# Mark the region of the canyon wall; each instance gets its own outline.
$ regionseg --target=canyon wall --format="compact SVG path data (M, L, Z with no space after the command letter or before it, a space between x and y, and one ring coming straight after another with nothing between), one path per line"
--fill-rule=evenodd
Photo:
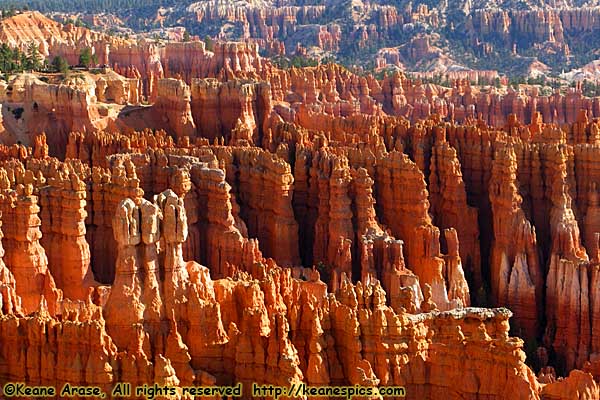
M236 207L232 207L227 183L217 157L206 147L154 150L109 156L114 188L131 188L120 193L111 221L116 250L114 277L108 286L89 281L89 295L77 300L78 294L68 290L50 306L48 292L26 317L19 312L21 299L25 308L32 293L19 291L19 283L26 281L8 252L5 256L11 272L3 273L3 287L17 289L2 293L2 303L15 308L3 308L0 331L7 346L3 347L0 375L3 380L26 380L30 384L60 385L64 382L99 386L108 391L118 380L141 384L151 381L171 385L195 385L243 383L247 396L252 382L286 385L302 381L312 385L404 385L410 398L439 395L452 386L467 398L476 398L481 389L494 398L537 398L541 389L530 369L523 364L522 340L508 337L509 310L458 309L439 313L425 285L422 314L408 313L404 307L390 308L383 289L377 279L353 284L343 271L331 296L315 268L281 268L255 251L253 260L235 259L235 248L222 252L217 238L228 235L222 245L234 243L232 233L241 238L239 251L252 244L236 226ZM22 179L29 184L27 191L43 193L43 207L53 208L67 205L51 200L57 196L86 192L78 182L97 182L98 169L92 171L70 161L71 179L50 176L59 162L49 158L29 160L32 170L15 161L5 166L5 187L17 185L17 202L34 201L32 196L18 199ZM208 254L207 267L182 256L191 232L197 228L207 242L201 241ZM473 378L457 388L451 375L439 369L439 364L460 362L461 354L472 354L467 366ZM186 210L186 194L178 195L187 171L191 171L188 190L196 191L195 198L209 223L199 214L196 225L190 223ZM160 168L176 169L170 188L145 199L141 186L147 186L146 177L153 179L151 186L161 189ZM79 260L60 269L59 285L67 287L82 269ZM482 364L503 372L497 383L484 384ZM81 221L54 212L42 215L45 220L59 214L64 228L81 226ZM489 346L500 346L507 350L490 359ZM44 260L29 259L29 266L44 267ZM55 229L44 229L55 241L61 233ZM80 218L85 219L85 203L79 203ZM219 187L225 189L225 199L215 196ZM155 174L142 173L148 165L157 170ZM92 213L104 207L92 200ZM35 238L29 248L43 250ZM219 260L215 253L228 254L228 261ZM219 222L213 218L222 214L229 223ZM7 234L6 245L12 248L16 245ZM403 301L408 308L415 307L415 300ZM213 279L221 271L227 279ZM367 176L364 169L356 178Z
M452 398L596 399L600 369L598 358L600 199L598 99L584 97L580 86L553 95L479 87L459 78L449 88L410 79L399 73L384 76L358 75L339 65L280 69L259 56L257 44L217 42L210 52L201 42L159 44L143 41L110 43L105 57L114 70L69 76L62 82L44 82L33 74L16 75L3 90L3 120L12 134L0 146L0 204L3 235L0 250L0 336L6 344L0 353L0 381L25 380L32 384L96 384L108 389L117 381L182 385L253 383L329 385L404 385L409 398ZM388 30L398 21L436 19L423 7L416 13L381 12ZM305 16L297 8L282 13L278 29L293 29L293 18L319 19L322 9L313 5ZM414 41L411 52L419 57L428 43ZM336 47L332 27L319 39ZM362 37L366 42L378 31L367 29ZM233 13L225 16L243 21L244 16Z

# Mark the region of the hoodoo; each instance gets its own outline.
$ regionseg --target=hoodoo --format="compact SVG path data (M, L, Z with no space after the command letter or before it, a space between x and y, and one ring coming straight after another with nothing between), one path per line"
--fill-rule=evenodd
M48 0L53 20L38 11L0 10L0 383L1 397L27 396L188 399L210 387L212 396L267 397L284 387L307 388L308 393L350 389L365 393L395 389L407 399L592 400L600 397L600 98L593 80L568 85L581 76L595 76L594 64L551 76L552 67L590 63L579 55L600 30L598 10L523 3L519 10L489 9L463 1L457 14L439 5L411 4L401 6L379 1L321 5L302 1L270 2L179 2L152 11L153 3L125 7L122 0L107 1L101 15L86 5L57 6L62 0ZM515 70L478 70L504 57L513 60ZM521 67L531 72L527 80L516 73Z

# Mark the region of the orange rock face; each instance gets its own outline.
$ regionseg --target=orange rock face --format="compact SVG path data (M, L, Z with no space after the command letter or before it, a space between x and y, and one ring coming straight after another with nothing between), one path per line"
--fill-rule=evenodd
M87 216L86 205L86 185L76 173L72 173L67 178L60 175L48 178L48 185L40 189L41 218L43 222L41 243L44 248L48 250L49 267L53 274L58 287L63 290L65 297L76 300L86 300L88 296L88 289L93 283L92 272L90 267L91 257L90 248L86 238L86 229L85 220Z
M600 224L598 159L599 125L579 90L544 98L512 92L503 95L484 92L460 79L450 91L394 75L381 79L357 75L337 65L279 70L260 57L256 45L218 42L212 52L199 43L141 44L111 43L106 57L115 70L69 78L64 84L44 82L29 73L14 78L5 100L24 107L22 118L10 118L0 151L0 204L3 235L0 256L0 383L15 381L60 386L65 382L111 389L116 382L181 385L243 384L248 399L252 383L328 385L405 385L408 398L517 399L594 399L598 394L600 340L599 253ZM336 47L336 28L318 34L322 45ZM413 47L417 57L427 43L416 41ZM402 16L386 14L384 19L392 24Z
M327 289L316 271L279 267L271 260L265 260L258 250L261 240L289 232L267 228L272 223L283 228L285 219L293 218L292 199L272 183L262 189L288 200L263 209L243 183L248 179L255 181L253 168L279 168L287 163L281 159L273 159L253 149L206 146L143 150L139 153L116 154L107 160L114 167L107 181L97 175L106 173L72 166L72 174L91 184L92 193L104 186L105 200L92 195L91 212L114 209L110 224L116 245L114 276L109 286L84 299L82 306L72 307L79 294L65 290L65 299L58 299L55 313L64 321L59 322L43 300L33 316L19 317L18 300L31 297L35 293L18 291L20 275L4 274L8 289L15 280L17 289L6 296L13 309L3 307L2 336L17 347L16 325L33 339L27 352L17 357L5 351L6 379L26 379L32 383L60 384L66 381L76 384L94 383L107 388L121 379L140 384L150 381L193 384L241 382L248 388L252 382L269 382L283 385L303 381L312 384L404 385L415 397L436 395L446 390L450 381L429 381L426 377L444 360L458 362L461 352L478 353L486 361L486 345L507 346L503 358L487 359L491 368L509 370L510 381L502 380L486 388L499 398L510 396L536 396L540 389L529 369L522 362L521 341L507 338L509 312L470 310L413 314L435 308L427 284L421 289L419 278L404 266L401 241L376 238L385 234L377 223L373 196L369 193L373 183L365 167L344 177L350 165L340 163L332 173L337 182L331 186L329 198L340 203L329 208L327 237L345 232L339 212L353 214L353 201L368 208L357 215L360 228L377 246L364 249L365 280L354 285L347 278L353 274L352 247L346 255L334 246L333 297L326 297ZM158 194L163 185L161 169L189 170L188 190L195 191L198 214L193 225L188 219L184 200L170 190ZM34 183L52 208L53 197L81 193L83 188L74 177L68 180L60 177L36 178ZM452 230L446 235L449 258L440 258L451 276L461 275L456 232ZM230 155L239 166L239 183L234 173L232 183L238 186L240 205L234 207L227 176L219 166L227 168ZM82 249L78 263L61 266L61 285L77 276L84 285L82 261L87 253ZM183 259L183 245L197 228L200 249L190 252L209 267ZM84 218L85 204L78 203L80 220L69 218L69 202L56 203L65 226L77 227ZM184 173L167 184L186 196ZM478 386L466 383L459 390L467 397L476 396ZM247 238L256 220L263 236L258 241ZM404 342L397 350L377 351L378 344ZM355 241L352 224L348 226L342 243ZM385 291L377 280L379 275L393 297L389 308ZM56 333L52 340L35 333L37 328ZM423 361L406 363L396 356L400 353ZM48 234L56 241L65 230L48 229ZM145 199L142 186L157 194L151 201ZM50 174L50 169L40 164L38 175ZM441 355L435 346L456 348ZM71 240L75 243L86 233L78 230ZM471 369L476 376L484 371L474 363ZM13 167L15 183L23 173ZM279 188L289 190L290 182L281 181ZM21 368L23 358L29 366L26 373ZM156 171L152 174L143 173L149 165ZM210 278L219 274L236 280ZM286 247L273 248L264 251L284 251ZM356 345L365 347L366 352L358 352ZM76 360L88 359L84 367ZM61 192L52 186L61 182ZM48 365L65 365L54 370ZM483 375L473 380L485 381Z
M31 312L19 303L39 293L19 290L20 276L12 258L3 275L1 333L10 346L19 346L17 328L31 338L27 352L19 355L3 349L3 379L25 379L32 384L95 384L107 389L122 379L139 385L151 381L182 385L242 382L247 389L254 381L284 385L302 381L314 385L404 385L412 397L436 396L446 390L451 381L426 379L442 362L458 362L461 352L481 354L482 360L468 365L476 381L484 381L479 362L507 371L501 380L484 389L498 398L509 396L537 397L540 389L531 371L523 364L522 341L508 337L508 310L457 309L439 314L435 303L448 307L436 290L468 302L461 290L462 275L456 230L447 230L448 256L439 256L451 279L442 276L433 291L404 264L402 242L385 232L377 220L372 180L366 167L352 171L346 157L322 150L323 168L334 165L328 197L334 204L327 209L327 244L321 252L324 262L331 260L330 295L317 270L302 268L298 251L281 244L285 235L291 245L299 243L291 193L293 180L287 151L279 150L280 157L252 147L194 146L185 143L182 147L152 147L106 156L112 171L71 161L63 164L50 158L24 164L11 162L5 179L7 187L22 180L29 183L29 191L39 191L44 209L42 230L51 240L41 240L55 256L51 259L64 295L51 302L39 301ZM115 261L92 255L92 261L115 266L108 286L99 285L85 273L89 251L79 243L87 236L82 221L92 228L94 243L101 241L100 220L86 217L86 207L94 217L113 209L109 222L114 240ZM66 238L80 250L58 251L53 243ZM484 354L491 344L508 349L494 360ZM477 384L466 383L458 389L467 397L477 396ZM186 202L194 202L197 215L188 217ZM70 179L54 172L62 168L70 170ZM265 259L259 248L264 240L264 251L275 259ZM256 196L271 193L269 204ZM29 247L33 253L39 245L34 238ZM7 233L6 245L16 246ZM41 272L45 265L30 261ZM184 246L193 259L184 259ZM453 348L440 354L438 346ZM192 232L196 235L193 243L187 244ZM40 330L53 333L50 337L39 334ZM348 278L362 279L355 286ZM94 274L106 278L100 268ZM361 266L356 277L354 263ZM386 342L388 350L376 348ZM249 184L264 179L258 187ZM258 240L248 238L258 231ZM91 191L91 202L83 202ZM354 212L358 231L354 232Z
M164 126L166 131L175 138L188 137L195 137L196 126L192 118L190 103L191 95L189 86L180 80L170 79L159 79L157 87L157 99L152 111L153 114L160 115L161 121L157 121L156 126Z
M538 316L541 310L541 301L543 290L543 276L537 252L535 230L525 216L521 207L522 199L515 184L516 180L516 157L514 151L510 148L497 150L490 179L490 200L494 224L494 237L491 250L490 259L491 287L496 304L508 304L510 308L515 310L517 317L514 325L521 330L523 336L536 337L538 328Z
M402 307L398 314L386 304L386 294L377 281L353 284L343 276L334 296L326 297L327 289L316 272L301 272L306 280L292 278L293 269L277 267L272 261L258 261L258 270L251 273L262 278L254 281L249 272L233 272L235 279L212 280L209 269L193 261L184 261L181 248L188 235L188 223L183 199L170 190L156 195L152 202L144 199L140 188L131 192L135 197L122 199L118 204L112 222L117 251L115 277L101 306L88 298L77 308L67 299L59 301L58 315L70 322L60 322L50 314L44 301L29 317L16 317L14 311L2 316L0 325L7 344L18 345L18 328L31 340L27 352L18 355L3 348L7 379L26 379L32 383L58 384L68 381L74 384L94 383L105 388L122 379L139 384L150 381L178 384L205 384L238 381L250 386L251 382L267 382L282 385L303 381L313 384L404 385L417 396L433 396L446 390L442 381L423 384L427 370L435 370L436 346L456 346L445 358L460 357L460 352L482 352L493 343L514 349L495 361L496 367L516 372L490 388L500 398L518 393L536 396L538 387L534 377L521 360L521 340L507 338L509 311L462 310L417 315L407 314ZM168 161L186 168L202 164L193 156L168 155ZM379 344L399 341L405 343L396 350L380 352L376 348ZM413 367L397 356L397 352L421 359ZM461 390L468 396L475 396L474 386L466 382ZM438 325L441 321L453 321L445 325L455 336L446 334ZM475 362L469 367L477 374L482 373ZM360 326L368 336L363 339L359 332ZM63 365L59 369L43 368L51 365ZM52 332L51 339L39 333ZM357 351L362 342L366 352ZM88 359L84 366L76 360ZM384 326L381 317L389 321ZM263 357L252 356L262 352Z
M266 121L272 110L272 98L270 89L267 84L258 82L248 83L237 80L221 82L215 79L193 79L191 88L193 100L191 104L193 117L198 125L198 133L212 141L217 137L224 137L226 141L230 142L232 130L239 124L245 127L250 132L246 139L251 143L260 143Z

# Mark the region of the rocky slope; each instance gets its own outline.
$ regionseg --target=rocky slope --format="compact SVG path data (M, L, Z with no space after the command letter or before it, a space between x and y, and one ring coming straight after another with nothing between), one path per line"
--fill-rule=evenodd
M108 390L118 381L180 385L266 382L284 385L300 381L313 384L405 385L409 398L437 398L450 389L463 398L531 398L592 399L598 393L593 360L595 308L593 285L567 263L579 256L579 268L594 270L582 245L570 198L568 163L584 168L586 158L569 162L569 144L509 142L507 134L497 130L492 143L488 131L427 120L414 127L407 123L388 138L394 149L383 143L328 139L334 132L313 133L293 123L277 128L298 131L272 153L261 147L211 144L200 138L195 144L181 138L177 146L164 132L152 133L69 135L66 163L50 157L43 135L19 162L6 147L1 172L5 196L17 205L3 208L5 261L2 277L1 338L20 353L3 349L0 376L4 380L26 380L31 384L96 384ZM532 196L549 194L550 231L528 224L534 235L563 235L543 258L551 265L545 280L548 325L538 354L550 354L550 363L562 369L583 368L558 381L547 367L538 378L524 363L523 340L509 337L509 310L468 308L477 270L483 279L508 276L508 300L500 296L491 301L513 307L519 333L527 337L541 331L542 321L535 320L537 285L523 287L523 282L537 282L527 248L515 251L522 245L499 240L505 220L524 221L521 211L496 207L496 170L505 169L513 182L529 176ZM460 241L475 241L485 249L485 231L479 235L452 214L464 212L467 199L484 215L488 191L496 241L518 260L505 272L477 264L469 246L463 251L470 273L465 277ZM30 215L25 258L12 256L19 247L18 223L25 208ZM544 168L550 186L535 186L536 173ZM475 172L481 163L492 163L492 173L487 178ZM593 226L595 203L591 201L584 226ZM32 270L43 277L39 286L27 281ZM463 364L460 379L444 366ZM539 154L544 162L525 164L529 153ZM585 157L585 145L579 145L571 157ZM579 296L583 287L590 296L574 302L570 296ZM461 164L466 150L478 155ZM557 286L554 282L566 280L578 286ZM525 201L522 209L538 224ZM429 193L423 171L429 170ZM410 190L399 191L401 180ZM521 171L528 164L532 175Z
M331 56L348 63L382 67L390 66L417 71L434 71L438 73L459 73L465 78L474 70L498 71L523 76L562 72L567 69L580 68L599 57L595 45L600 29L600 16L596 2L562 1L517 1L512 0L492 2L455 0L439 2L340 1L312 2L296 0L284 1L236 1L224 2L211 0L162 3L150 2L134 7L113 7L108 18L117 21L114 29L121 29L122 20L137 31L154 29L168 36L171 29L183 27L194 36L225 40L241 40L257 43L270 55L305 56L318 58ZM106 29L107 18L94 18L99 11L95 2L74 2L67 4L61 0L53 0L43 3L38 0L20 0L16 2L41 10L77 13L86 21L98 21L98 28Z

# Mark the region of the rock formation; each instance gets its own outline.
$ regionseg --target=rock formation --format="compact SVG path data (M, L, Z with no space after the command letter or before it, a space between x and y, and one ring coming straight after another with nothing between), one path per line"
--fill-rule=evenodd
M263 128L272 109L272 98L269 86L262 82L243 82L236 80L225 82L220 82L214 79L193 79L191 87L192 93L192 114L197 124L199 134L211 141L216 137L224 137L229 142L231 132L239 122L251 132L250 138L252 143L259 144L263 134Z
M32 174L29 173L21 177L23 183L18 183L15 190L10 190L10 183L5 170L0 170L0 178L2 182L2 209L4 224L4 241L6 245L4 257L10 271L14 277L16 293L21 299L23 312L28 313L36 311L44 303L53 315L57 312L58 303L62 297L62 292L57 288L53 277L48 267L48 259L44 249L40 244L39 239L41 238L38 197L33 194ZM10 276L8 274L6 283L11 287Z
M157 99L152 114L159 115L161 119L155 126L163 126L176 139L186 136L194 138L196 127L191 115L190 100L191 96L190 89L185 83L179 80L171 79L159 79L157 87Z
M97 37L72 27L67 31L24 31L70 55L84 45L104 43L105 63L115 68L44 80L34 74L14 75L0 92L6 134L0 138L0 218L4 234L0 248L0 364L0 383L15 381L60 386L64 382L110 388L116 382L212 385L243 383L246 397L253 382L285 385L302 382L312 385L405 385L408 398L455 398L524 399L597 398L600 371L600 298L597 293L600 257L599 148L598 100L583 97L581 87L548 96L529 91L485 89L460 77L448 87L406 78L403 74L359 75L335 64L281 70L259 55L256 42L181 43L134 42ZM289 7L286 11L238 11L238 5L196 6L198 20L237 19L243 24L249 12L260 25L246 25L253 35L271 44L285 30L324 17L324 6ZM359 46L368 46L379 34L407 21L440 22L425 6L404 11L358 4L379 19L381 28L365 26L354 36ZM550 22L539 25L530 38L564 43L559 23L566 15L547 14ZM436 51L431 38L421 38L397 51L405 57L427 57ZM508 19L489 15L468 28L472 39L487 28L503 32ZM335 50L343 41L336 25L315 32L318 45Z
M543 275L536 248L536 236L535 229L526 218L521 207L522 199L515 184L516 180L516 158L513 148L500 148L495 155L489 189L493 220L494 237L490 257L490 273L492 294L495 304L506 304L517 313L514 325L521 331L523 336L531 338L537 336L538 324L538 315L541 310Z
M58 176L49 178L48 186L40 188L42 231L41 243L47 251L49 267L59 288L63 290L65 297L75 300L86 300L88 296L88 287L93 284L92 273L90 266L91 258L90 247L86 239L86 228L85 221L87 216L86 205L86 185L76 173L71 173L68 177Z

